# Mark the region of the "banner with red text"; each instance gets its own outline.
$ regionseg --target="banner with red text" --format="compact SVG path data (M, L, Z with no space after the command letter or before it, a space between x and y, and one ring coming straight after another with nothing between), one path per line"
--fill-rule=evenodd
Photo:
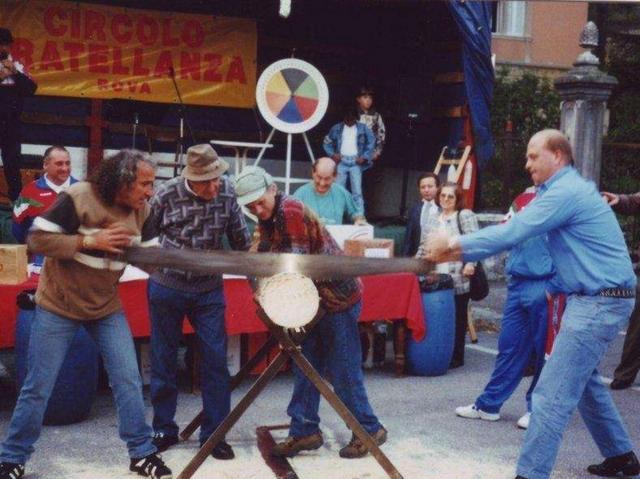
M60 1L32 0L2 0L0 4L0 25L11 30L14 38L12 57L24 64L38 85L38 95L130 99L166 103L178 101L171 76L178 84L183 100L186 104L250 108L255 104L257 34L254 20L138 9Z

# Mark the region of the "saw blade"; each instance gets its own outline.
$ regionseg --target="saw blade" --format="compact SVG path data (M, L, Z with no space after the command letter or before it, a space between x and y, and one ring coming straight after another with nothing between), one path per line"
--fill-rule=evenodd
M201 250L131 247L126 250L125 257L128 263L207 274L220 273L243 275L251 277L269 277L282 272L298 273L313 279L337 279L369 275L404 272L427 274L433 270L433 262L415 258L375 258L321 255L308 255L285 253L258 253L234 251L205 251Z

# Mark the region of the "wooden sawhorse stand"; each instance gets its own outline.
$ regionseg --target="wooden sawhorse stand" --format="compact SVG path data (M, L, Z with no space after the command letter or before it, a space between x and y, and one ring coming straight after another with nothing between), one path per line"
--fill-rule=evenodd
M267 326L271 335L268 341L262 347L245 365L231 381L231 389L237 387L241 382L268 352L274 345L279 344L280 350L274 359L253 384L247 393L231 411L178 476L177 479L190 479L206 459L214 448L226 435L266 386L277 374L288 358L291 358L304 374L314 385L353 432L366 446L376 460L388 475L390 479L403 479L399 472L371 437L335 393L328 382L318 373L301 352L300 344L304 338L304 333L291 335L288 330L273 323L262 309L258 306L258 316ZM184 440L188 439L202 422L202 411L185 429L179 436ZM308 331L325 314L321 309L310 324L304 328Z

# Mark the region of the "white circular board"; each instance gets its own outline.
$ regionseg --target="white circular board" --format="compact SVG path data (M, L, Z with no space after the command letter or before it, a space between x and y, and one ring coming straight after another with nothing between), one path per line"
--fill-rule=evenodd
M312 128L318 124L326 112L329 98L328 86L322 74L312 65L304 61L292 58L277 61L266 68L258 80L256 88L256 98L258 107L265 120L274 128L285 133L302 133Z

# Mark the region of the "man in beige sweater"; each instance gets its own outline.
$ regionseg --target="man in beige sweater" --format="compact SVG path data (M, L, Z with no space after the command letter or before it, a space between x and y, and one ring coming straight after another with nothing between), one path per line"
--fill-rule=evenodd
M158 455L152 441L152 431L145 419L141 380L138 370L133 340L118 297L117 284L126 264L117 258L122 249L133 244L150 246L157 242L149 217L148 200L153 192L154 168L149 155L133 150L124 150L102 162L90 181L77 183L61 194L51 208L35 219L28 243L31 250L46 256L36 295L37 305L30 338L28 371L13 414L6 438L0 447L0 479L18 479L24 475L24 465L34 450L33 446L40 434L44 413L62 363L78 328L84 327L96 342L109 376L118 412L120 438L126 442L130 458L130 470L146 477L161 479L170 479L173 475Z

